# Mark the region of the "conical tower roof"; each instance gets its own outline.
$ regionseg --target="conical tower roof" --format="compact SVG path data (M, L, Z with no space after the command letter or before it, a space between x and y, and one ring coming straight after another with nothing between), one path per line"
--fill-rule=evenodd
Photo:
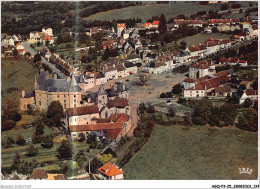
M72 92L79 92L83 90L78 86L78 85L75 78L74 74L72 74L72 79L71 79L69 91Z
M99 90L98 91L98 95L107 95L107 93L104 88L104 86L105 85L101 84Z

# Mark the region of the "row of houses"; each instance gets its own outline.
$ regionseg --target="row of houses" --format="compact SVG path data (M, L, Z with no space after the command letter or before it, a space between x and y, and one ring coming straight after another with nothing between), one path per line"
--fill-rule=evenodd
M223 50L229 48L232 44L232 42L228 39L216 39L210 38L204 42L204 44L195 45L191 46L188 46L184 51L175 53L173 56L173 59L178 63L185 63L193 60L199 58L204 57L211 54L216 52L220 50Z
M244 103L247 98L248 98L254 102L258 99L258 91L251 88L252 83L248 81L241 81L238 86L233 84L230 77L234 74L233 70L227 70L221 71L216 73L215 66L212 62L205 61L201 61L197 63L190 65L189 70L189 75L190 77L183 80L182 84L184 89L183 94L183 98L199 98L208 96L213 97L228 97L235 96L239 100L239 104ZM221 62L226 63L232 65L242 64L246 64L246 61L240 60L236 58L221 58ZM246 88L243 91L242 88Z

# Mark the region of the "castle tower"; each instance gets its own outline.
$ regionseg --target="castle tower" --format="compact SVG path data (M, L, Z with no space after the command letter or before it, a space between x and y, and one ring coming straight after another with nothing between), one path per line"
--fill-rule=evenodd
M98 104L98 108L100 109L107 104L107 99L108 101L107 97L107 93L104 88L104 86L105 85L101 84L99 89L98 92L98 98L97 100Z

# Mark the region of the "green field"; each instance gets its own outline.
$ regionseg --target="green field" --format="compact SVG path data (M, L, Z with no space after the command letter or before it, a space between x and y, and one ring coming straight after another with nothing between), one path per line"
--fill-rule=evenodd
M229 35L221 34L206 34L201 33L197 34L193 36L189 36L181 39L176 42L179 44L183 41L184 41L188 44L185 46L199 45L200 43L203 44L206 40L210 38L217 39L229 39L230 37Z
M258 155L257 147L258 137L257 133L247 132L242 131L235 128L210 128L206 126L195 126L191 127L181 126L168 126L170 127L156 125L150 140L124 167L125 175L125 179L130 180L166 180L170 179L175 180L197 179L204 180L211 180L250 179L258 179ZM251 176L247 175L239 175L239 168L252 168L253 172Z
M146 5L136 6L119 9L112 10L95 14L92 15L88 17L83 18L83 19L88 20L104 20L111 21L114 19L126 19L132 17L136 17L141 18L143 23L152 18L152 16L159 16L163 13L166 17L166 19L182 14L188 17L192 14L194 14L199 11L204 11L208 12L210 10L220 10L221 5L220 3L216 4L201 5L197 2L188 2L180 1L180 2L173 3L175 2L170 2L170 4L157 4L154 2L143 2L147 4ZM248 2L238 2L243 6L248 6Z
M147 20L152 18L152 16L159 16L163 13L166 17L166 19L182 14L186 15L184 16L189 16L199 11L218 10L219 10L221 5L220 4L204 5L200 5L199 3L195 2L194 3L190 2L184 3L186 2L179 2L175 3L171 2L170 4L157 4L150 2L149 1L146 5L130 7L119 9L112 10L95 14L85 18L83 19L88 20L106 20L111 21L114 19L124 19L132 17L137 17L142 19L142 22L146 22Z
M1 61L1 101L3 105L5 103L7 99L11 99L16 101L18 103L20 102L21 90L30 91L34 89L34 79L35 75L38 75L37 68L31 64L24 58L17 58L17 60L13 60L5 58L2 58Z

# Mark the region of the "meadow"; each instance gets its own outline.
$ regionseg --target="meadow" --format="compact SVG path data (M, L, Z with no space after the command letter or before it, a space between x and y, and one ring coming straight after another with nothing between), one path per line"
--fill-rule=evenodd
M192 179L197 180L205 180L254 179L258 179L258 169L257 133L242 131L234 127L222 128L203 126L194 126L190 127L184 126L166 126L156 125L149 142L145 144L143 148L124 166L125 175L125 179L130 180L188 180ZM244 167L248 167L253 169L252 175L239 174L239 169Z
M189 16L199 11L219 10L221 5L220 4L202 5L201 5L197 2L186 2L182 1L184 2L178 2L174 3L172 2L168 4L156 4L153 2L149 2L145 5L130 7L119 9L112 10L95 14L92 15L88 17L82 18L85 20L104 20L111 21L115 19L126 19L132 17L137 17L142 19L142 22L146 22L147 20L152 18L152 16L159 16L163 13L166 17L166 19L182 14L186 15L184 16Z
M34 89L34 82L35 76L38 76L38 72L36 67L32 65L29 61L24 58L2 58L1 61L1 98L2 106L6 101L10 99L14 100L15 102L19 104L22 90L29 91L35 90Z

